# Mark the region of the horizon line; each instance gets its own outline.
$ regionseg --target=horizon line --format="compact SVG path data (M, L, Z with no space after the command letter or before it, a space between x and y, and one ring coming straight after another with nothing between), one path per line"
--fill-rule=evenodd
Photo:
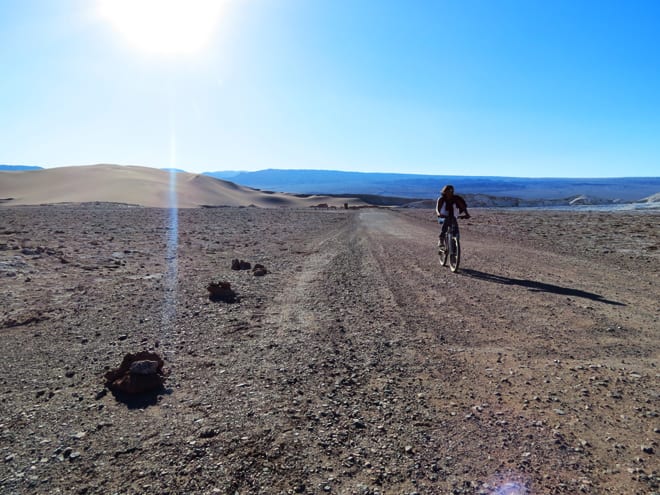
M454 177L459 178L487 178L510 179L565 179L582 180L605 179L660 179L660 176L641 175L615 176L523 176L499 175L442 174L416 173L398 172L364 171L318 168L264 168L252 170L237 170L227 169L198 172L191 172L183 168L175 167L159 167L148 165L100 162L98 163L59 165L46 166L38 165L14 164L1 163L0 167L29 167L33 169L44 170L59 168L102 166L102 165L151 168L155 170L172 170L199 175L205 175L217 173L251 173L269 171L302 172L332 172L369 175L397 175L442 178Z

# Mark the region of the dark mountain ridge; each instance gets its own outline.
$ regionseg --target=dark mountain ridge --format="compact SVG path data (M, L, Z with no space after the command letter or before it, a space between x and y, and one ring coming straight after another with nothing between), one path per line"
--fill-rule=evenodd
M525 200L574 200L579 197L591 202L626 202L639 201L660 192L660 177L596 178L528 178L506 177L431 175L349 172L317 170L289 170L270 169L254 172L208 172L204 174L215 177L229 179L239 184L253 188L304 194L360 194L422 199L436 198L442 186L448 183L453 184L459 193L514 198Z
M44 167L36 166L18 165L14 165L0 164L0 171L19 171L40 170Z

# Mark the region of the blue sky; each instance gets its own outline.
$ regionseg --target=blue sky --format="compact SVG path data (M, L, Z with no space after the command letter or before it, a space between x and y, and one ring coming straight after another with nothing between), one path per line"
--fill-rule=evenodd
M169 27L167 40L154 40L149 48L129 39L118 24L103 16L97 0L0 0L0 163L51 166L115 163L180 168L193 172L274 168L533 177L660 176L660 1L509 0L402 1L370 0L224 0L206 44L181 54L173 47L193 38L203 26ZM142 34L162 22L162 12L152 8L147 18L130 18Z

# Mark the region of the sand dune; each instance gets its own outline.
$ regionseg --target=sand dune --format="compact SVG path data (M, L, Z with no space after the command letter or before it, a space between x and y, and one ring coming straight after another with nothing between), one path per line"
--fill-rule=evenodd
M281 193L267 193L203 175L182 172L174 174L172 194L170 172L149 167L101 164L97 165L62 167L32 171L10 172L0 172L0 205L9 206L66 203L109 202L132 204L150 207L170 207L175 197L178 208L191 208L203 206L255 206L267 208L292 207L306 207L324 204L336 206L365 204L356 199L315 196L302 197Z

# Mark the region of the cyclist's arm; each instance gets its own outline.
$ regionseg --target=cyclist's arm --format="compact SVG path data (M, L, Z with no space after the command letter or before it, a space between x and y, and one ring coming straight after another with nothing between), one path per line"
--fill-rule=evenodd
M459 209L459 213L465 216L465 218L470 218L470 215L468 211L466 202L465 201L462 197L457 197L457 201L456 202Z
M446 216L441 214L441 209L442 197L439 197L436 204L436 215L439 217L444 217Z

